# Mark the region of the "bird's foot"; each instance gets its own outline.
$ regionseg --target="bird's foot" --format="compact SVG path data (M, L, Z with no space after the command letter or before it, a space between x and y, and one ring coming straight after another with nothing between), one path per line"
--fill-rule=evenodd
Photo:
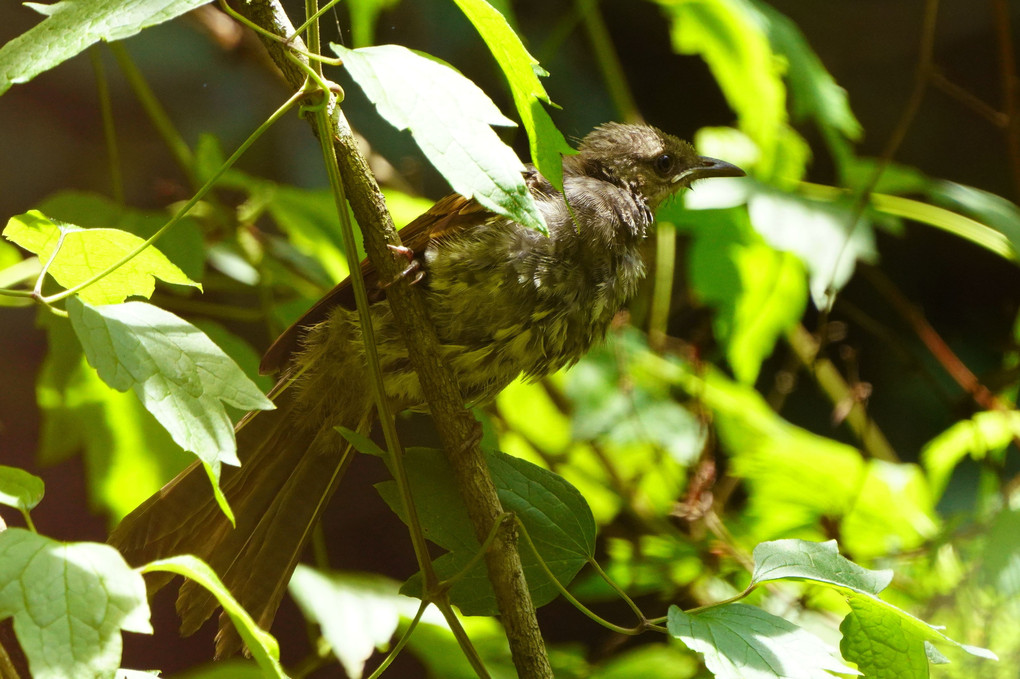
M387 288L401 279L410 278L409 284L413 285L418 283L424 277L425 272L421 265L420 260L415 259L413 250L404 246L388 244L387 248L397 255L407 259L408 263L406 267L390 281L380 285L383 289ZM409 277L413 274L413 278Z

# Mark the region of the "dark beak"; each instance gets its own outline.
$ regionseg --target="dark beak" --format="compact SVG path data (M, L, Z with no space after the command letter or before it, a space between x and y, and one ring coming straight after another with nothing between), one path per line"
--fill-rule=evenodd
M684 181L688 184L694 180L715 177L741 177L747 174L737 166L721 160L709 157L700 157L698 164L688 169L679 175L674 181Z

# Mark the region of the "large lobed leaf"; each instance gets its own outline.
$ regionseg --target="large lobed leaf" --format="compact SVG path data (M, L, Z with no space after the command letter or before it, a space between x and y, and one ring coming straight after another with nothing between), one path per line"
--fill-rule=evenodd
M396 631L401 618L414 618L420 602L399 594L399 583L381 575L355 573L325 572L299 564L289 584L289 590L307 619L317 622L325 639L351 679L361 679L366 662L377 648L382 649Z
M756 607L737 603L689 614L672 605L669 610L667 626L670 634L703 656L707 668L719 679L832 679L833 673L859 674L840 660L837 650L800 627Z
M988 659L997 659L995 655L986 649L959 644L933 626L882 600L877 596L892 580L891 572L865 569L839 555L835 541L815 543L798 540L780 540L758 545L754 551L755 567L751 582L755 585L781 579L805 580L836 589L846 598L851 610L841 625L842 634L841 651L846 659L856 663L867 677L876 679L913 678L928 678L928 661L947 662L931 644L940 643L957 647L973 655Z
M204 463L214 481L218 482L221 463L239 465L232 425L225 404L244 410L271 409L273 405L230 358L195 326L166 311L142 302L94 307L73 297L68 299L67 308L72 324L89 362L108 385L120 391L133 390L143 404L160 422L182 448L196 454Z
M0 533L0 619L13 616L15 634L27 657L32 674L37 679L88 679L112 675L121 663L121 630L152 634L144 582L140 574L130 568L116 550L106 545L91 543L62 543L23 529L12 528Z
M115 264L144 243L142 238L122 230L107 228L84 229L76 225L56 222L37 210L32 210L24 214L12 217L3 231L5 237L50 263L47 270L57 282L67 289L86 281ZM159 250L150 245L134 257L101 279L81 290L79 294L84 301L94 304L113 304L121 302L130 296L152 297L155 277L169 283L192 286L201 289L201 285L191 280Z

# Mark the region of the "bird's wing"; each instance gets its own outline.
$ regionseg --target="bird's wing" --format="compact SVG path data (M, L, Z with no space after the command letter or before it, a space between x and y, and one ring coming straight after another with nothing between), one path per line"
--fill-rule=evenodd
M404 246L410 249L416 258L420 258L432 240L446 238L462 230L476 227L489 219L493 215L477 203L458 194L452 194L440 200L399 232ZM265 374L279 372L286 368L292 357L300 347L301 340L308 328L326 320L333 309L339 306L354 310L356 306L351 279L347 277L311 307L304 315L277 338L264 355L260 364L260 373ZM377 271L367 258L361 262L361 271L372 302L382 298L383 291Z

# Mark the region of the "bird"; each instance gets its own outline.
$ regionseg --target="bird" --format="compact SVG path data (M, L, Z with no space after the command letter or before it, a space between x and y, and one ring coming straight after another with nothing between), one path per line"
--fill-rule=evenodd
M537 379L577 362L590 348L604 338L613 319L635 292L646 271L639 247L653 230L655 209L699 179L745 175L735 164L699 155L691 144L647 124L605 123L583 137L575 154L562 157L563 189L558 190L532 166L525 166L523 178L548 228L548 235L487 209L474 200L455 193L443 198L399 232L419 279L445 362L455 372L467 405L484 405L516 378ZM311 532L354 455L352 448L335 429L339 426L367 434L376 416L353 292L349 277L328 293L269 347L259 368L281 375L271 394L277 409L246 415L235 429L241 466L224 468L220 486L237 519L234 527L218 507L201 463L191 465L122 520L108 539L133 567L176 554L193 554L205 560L259 625L268 630ZM385 285L367 260L360 266L367 285L376 292L369 308L387 397L394 410L427 410L419 383L384 293ZM192 581L184 580L176 602L184 636L197 631L219 606L213 596ZM243 646L227 615L221 612L216 640L216 657L237 653ZM168 583L168 576L150 582L150 592Z

